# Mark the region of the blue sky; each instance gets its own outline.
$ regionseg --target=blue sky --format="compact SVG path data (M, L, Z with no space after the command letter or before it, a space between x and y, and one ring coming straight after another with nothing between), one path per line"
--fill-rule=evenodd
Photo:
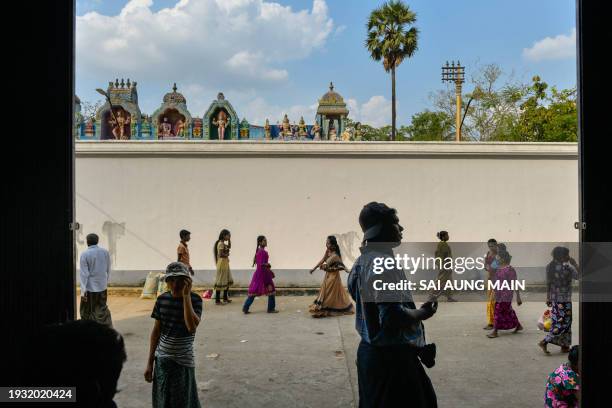
M382 1L312 0L183 0L182 4L168 0L77 0L76 91L81 100L94 101L100 99L93 89L104 86L115 77L129 77L138 82L141 111L150 114L160 105L163 96L175 82L186 97L191 114L199 117L219 91L223 91L240 116L258 124L268 117L273 124L286 112L294 122L302 115L308 123L312 123L317 100L325 91L330 80L349 103L352 118L379 126L390 122L390 79L379 63L372 61L363 46L367 14ZM460 59L468 76L479 65L496 63L520 80L528 81L536 74L548 83L562 88L576 86L576 63L572 36L575 25L575 4L573 0L503 1L477 0L451 1L412 0L406 2L417 15L416 27L420 30L419 49L414 57L401 65L397 73L398 124L409 124L412 114L431 107L430 92L446 87L440 81L440 67L447 60Z

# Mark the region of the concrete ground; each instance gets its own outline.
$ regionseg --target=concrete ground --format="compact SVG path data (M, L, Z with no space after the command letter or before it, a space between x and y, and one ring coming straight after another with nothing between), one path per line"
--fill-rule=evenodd
M354 315L313 320L307 312L312 296L279 296L276 301L280 314L265 314L265 298L256 299L250 315L243 315L240 310L243 297L235 297L232 305L216 306L209 300L205 300L204 317L196 337L196 376L202 405L206 407L355 407L358 401L355 360L358 337L354 329ZM503 333L497 339L487 339L483 329L485 304L478 302L440 303L437 315L426 322L427 340L437 344L438 354L435 367L427 371L435 387L440 407L540 407L543 403L544 386L548 373L565 361L567 357L555 346L548 346L553 354L545 356L536 344L544 336L536 327L536 321L546 306L541 302L526 302L515 308L526 331L518 334ZM151 385L145 382L143 376L147 356L150 330L153 324L150 314L154 301L131 296L110 296L109 301L115 327L125 338L128 358L121 375L116 401L119 407L151 407ZM578 322L574 319L574 344L578 339ZM573 311L578 317L578 303Z

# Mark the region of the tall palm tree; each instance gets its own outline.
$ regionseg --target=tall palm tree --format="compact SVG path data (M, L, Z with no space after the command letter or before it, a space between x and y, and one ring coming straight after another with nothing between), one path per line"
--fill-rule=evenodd
M383 61L383 66L386 71L391 73L392 87L392 129L391 140L395 140L396 134L396 82L395 77L396 69L404 59L412 57L417 49L418 30L413 25L416 21L416 14L410 10L409 6L400 0L391 0L371 12L367 25L368 36L364 44L375 61Z

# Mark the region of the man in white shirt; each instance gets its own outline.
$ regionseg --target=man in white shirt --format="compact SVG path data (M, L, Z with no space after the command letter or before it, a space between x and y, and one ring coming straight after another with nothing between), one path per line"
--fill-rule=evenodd
M80 311L81 319L86 320L92 320L112 327L111 313L107 306L107 288L110 272L110 259L109 252L105 249L97 246L99 239L96 234L90 234L86 237L88 248L81 254L80 261L80 282L81 294Z

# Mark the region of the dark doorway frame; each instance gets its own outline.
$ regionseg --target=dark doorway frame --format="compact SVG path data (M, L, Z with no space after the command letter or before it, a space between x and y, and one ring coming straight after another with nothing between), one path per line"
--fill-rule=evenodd
M9 174L12 198L19 203L9 216L4 215L2 221L2 270L7 278L0 286L3 318L4 341L8 343L6 367L19 367L19 346L30 331L45 324L73 320L76 315L75 309L74 182L74 142L72 128L74 100L74 63L75 1L48 2L44 11L46 21L52 23L38 48L47 51L47 75L48 99L45 113L50 116L40 123L54 123L47 128L45 137L27 141L28 163L33 164ZM606 48L612 41L607 20L609 15L607 2L576 0L578 42L577 46L579 119L580 221L587 225L580 233L581 243L610 242L610 210L612 206L608 149L609 113L604 111L607 105L598 103L611 97ZM580 302L580 342L582 346L582 406L593 407L607 395L608 376L604 374L609 366L609 353L612 348L612 328L606 321L612 314L612 303ZM19 373L1 382L9 385L19 385ZM33 58L30 65L36 66L40 61Z
M608 52L603 52L612 40L612 36L606 17L610 15L608 2L577 0L576 4L577 48L577 72L579 135L579 199L580 224L581 264L584 265L585 246L596 242L610 242L610 217L612 184L610 180L609 151L605 146L610 143L609 137L604 136L610 130L609 113L604 111L604 101L609 100L611 93L607 62ZM604 374L611 361L609 356L612 349L612 328L606 321L612 314L612 304L608 302L580 302L580 341L581 347L582 407L597 407L605 398L608 375ZM581 298L586 293L595 293L594 288L581 282Z

